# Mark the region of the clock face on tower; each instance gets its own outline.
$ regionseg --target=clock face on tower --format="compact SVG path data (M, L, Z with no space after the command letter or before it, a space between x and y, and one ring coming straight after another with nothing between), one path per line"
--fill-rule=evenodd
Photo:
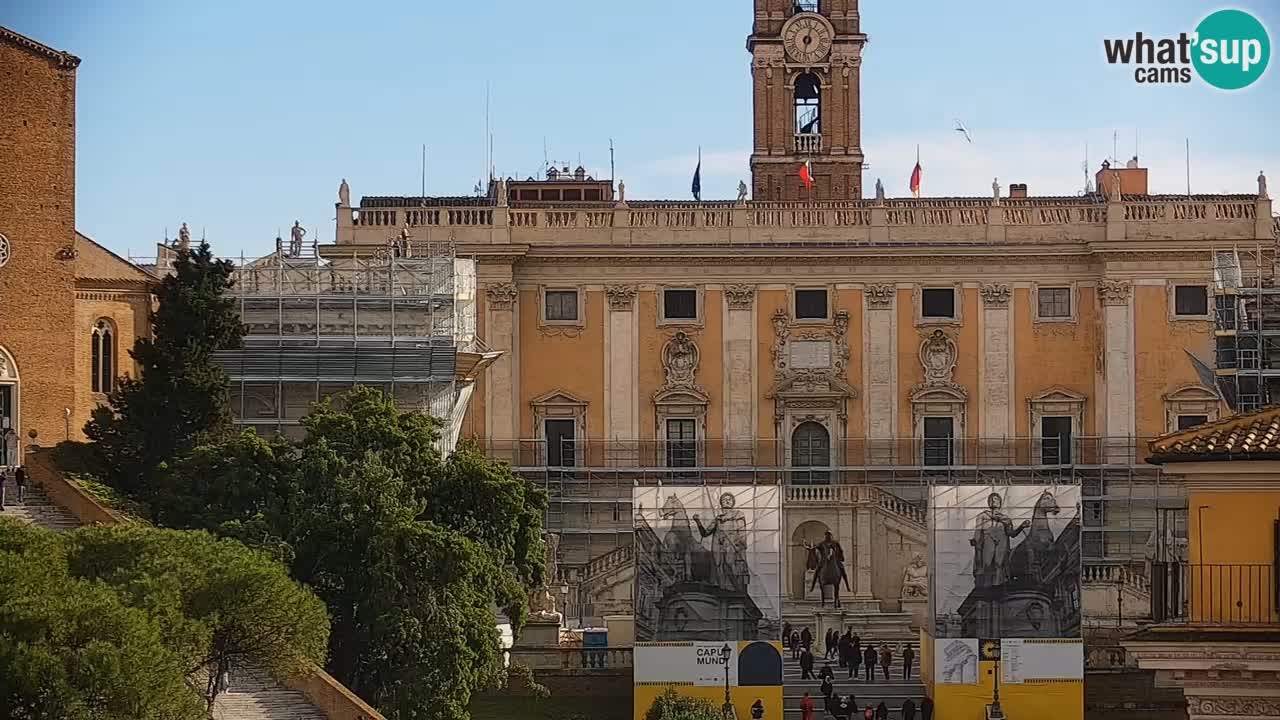
M786 23L782 30L783 43L788 57L795 62L808 63L816 63L827 56L832 46L833 32L829 23L820 15L805 13L795 16Z

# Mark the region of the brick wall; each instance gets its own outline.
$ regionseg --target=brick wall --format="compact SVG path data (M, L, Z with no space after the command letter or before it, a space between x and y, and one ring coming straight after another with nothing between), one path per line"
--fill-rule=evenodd
M74 375L73 332L50 332L71 327L74 321L74 261L59 258L59 250L71 246L75 233L75 59L65 55L54 56L0 28L0 97L4 98L4 111L0 113L0 234L8 237L12 257L0 271L0 342L14 358L20 377L18 430L24 435L36 428L41 439L60 440L65 434L64 408L76 407L74 388L66 380Z

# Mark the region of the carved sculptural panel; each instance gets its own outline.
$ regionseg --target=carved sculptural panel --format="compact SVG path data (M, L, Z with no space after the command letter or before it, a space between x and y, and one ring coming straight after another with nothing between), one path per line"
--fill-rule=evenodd
M952 384L958 353L956 343L945 333L938 328L923 340L920 347L919 356L924 372L925 385Z

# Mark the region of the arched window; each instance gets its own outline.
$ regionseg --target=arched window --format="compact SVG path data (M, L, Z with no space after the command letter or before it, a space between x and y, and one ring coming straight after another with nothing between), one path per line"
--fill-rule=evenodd
M796 468L822 468L823 470L810 470L795 474L796 482L814 482L823 483L829 481L829 473L825 470L831 466L831 450L829 433L825 427L818 422L807 421L800 424L793 432L791 452L792 466Z
M115 338L111 321L104 319L99 319L94 325L91 338L91 390L96 393L111 393L114 383Z
M796 78L794 96L795 134L800 135L821 135L821 86L819 78L814 73L803 73ZM807 151L807 148L798 148L798 151Z

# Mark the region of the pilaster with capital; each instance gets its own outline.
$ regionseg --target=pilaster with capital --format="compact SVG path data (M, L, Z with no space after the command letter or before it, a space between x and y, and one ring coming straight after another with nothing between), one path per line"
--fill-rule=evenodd
M983 284L980 291L983 303L981 328L980 383L981 411L978 418L978 436L996 438L1015 437L1017 433L1011 413L1013 364L1012 343L1013 328L1011 308L1012 290L1007 283ZM1011 457L1004 462L1013 461Z
M489 437L498 440L514 440L519 438L515 400L517 393L515 369L517 350L515 311L519 294L514 282L500 281L488 284L485 288L486 310L486 334L485 341L492 350L503 352L485 374L485 386L486 430Z
M754 302L756 289L754 285L737 284L723 286L725 300L723 322L724 329L723 396L725 400L723 423L725 461L737 465L747 465L754 462L754 448L757 411L755 338L756 328Z
M856 567L854 588L854 598L862 600L873 600L874 596L872 587L873 577L873 557L875 553L873 545L873 526L875 515L871 506L861 503L855 510L855 526L857 538L856 557Z
M865 416L864 420L870 442L868 450L872 462L893 462L897 419L897 314L894 310L896 306L897 288L893 283L868 284L864 290L863 334L864 384L866 391Z
M1129 453L1127 439L1136 436L1136 421L1134 332L1131 282L1126 280L1104 279L1098 282L1097 292L1103 312L1103 373L1105 388L1102 399L1105 405L1105 434L1109 439L1107 450L1109 461L1124 461Z
M630 441L640 437L639 426L640 405L639 382L638 314L633 311L638 290L636 285L606 285L604 290L608 303L604 333L605 373L605 433L608 438ZM638 448L624 447L620 442L611 461L621 463L631 463L638 460Z

